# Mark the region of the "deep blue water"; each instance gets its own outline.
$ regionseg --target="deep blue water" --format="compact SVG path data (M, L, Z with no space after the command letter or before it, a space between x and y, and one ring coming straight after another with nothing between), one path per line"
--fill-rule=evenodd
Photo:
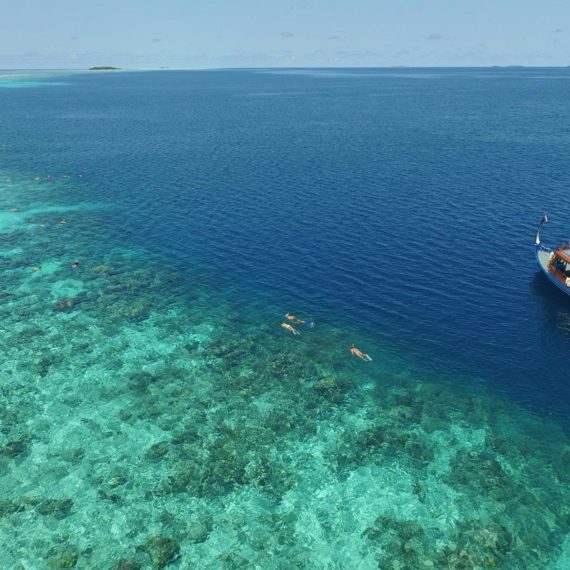
M570 410L567 352L570 335L570 301L538 274L533 251L534 230L544 212L554 220L544 233L546 243L569 237L570 69L406 70L175 71L69 76L62 85L36 89L13 89L2 92L0 161L4 169L37 176L85 172L84 199L116 202L101 232L106 239L144 245L163 256L168 263L208 268L214 285L259 311L260 320L275 304L310 315L319 322L343 322L429 368L433 374L487 384L538 412L564 419Z

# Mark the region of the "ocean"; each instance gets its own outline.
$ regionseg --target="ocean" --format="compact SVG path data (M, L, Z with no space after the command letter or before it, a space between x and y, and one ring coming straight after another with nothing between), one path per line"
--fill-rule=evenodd
M567 376L570 301L540 274L534 256L534 233L543 213L553 220L543 231L543 242L553 245L569 237L570 68L407 69L288 69L116 72L0 72L0 332L2 336L0 379L0 567L21 570L50 568L359 569L511 569L562 570L570 567L570 386ZM295 335L281 327L288 312L299 318ZM369 363L350 355L353 344L373 358Z

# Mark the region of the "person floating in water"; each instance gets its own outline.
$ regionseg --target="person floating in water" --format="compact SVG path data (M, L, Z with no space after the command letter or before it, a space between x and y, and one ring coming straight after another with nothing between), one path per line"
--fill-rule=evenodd
M77 269L79 266L79 262L75 260L71 263L71 268L73 269Z
M363 360L368 361L372 361L372 358L368 355L360 350L353 344L350 350L353 355Z
M296 324L303 324L306 328L311 328L315 325L313 321L304 321L289 313L286 313L285 316L286 319Z
M41 266L35 266L37 267L33 267L32 271L35 272L39 271L41 270Z
M291 325L287 323L283 323L279 326L284 329L290 332L295 335L299 335L301 333Z
M289 313L286 313L285 316L289 321L300 324L304 324L306 322L302 320Z
M61 226L62 225L67 223L66 220L67 219L62 219L58 222Z

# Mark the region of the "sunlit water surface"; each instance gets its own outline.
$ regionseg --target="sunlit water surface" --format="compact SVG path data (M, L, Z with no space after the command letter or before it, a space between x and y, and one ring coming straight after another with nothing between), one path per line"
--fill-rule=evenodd
M570 404L566 354L570 335L570 302L537 272L533 249L534 229L545 211L555 220L543 235L551 244L569 237L569 69L350 70L346 69L57 74L0 74L0 331L2 335L0 457L1 568L379 568L393 570L432 568L564 569L570 567L570 451L567 420ZM316 324L295 337L278 327L286 310ZM373 356L368 364L349 356L352 342Z

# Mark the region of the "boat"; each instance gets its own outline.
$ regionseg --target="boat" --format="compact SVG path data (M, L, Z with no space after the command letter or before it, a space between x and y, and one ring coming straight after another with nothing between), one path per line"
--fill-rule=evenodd
M553 283L561 290L570 296L570 242L564 242L560 244L554 249L545 246L541 243L540 234L541 229L544 224L550 222L546 214L541 221L537 230L536 237L536 257L539 266L548 279Z

